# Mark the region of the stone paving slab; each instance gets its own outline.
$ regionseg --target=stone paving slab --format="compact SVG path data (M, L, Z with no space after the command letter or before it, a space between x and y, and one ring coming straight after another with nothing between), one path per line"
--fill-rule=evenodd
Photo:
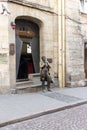
M78 105L82 104L87 103L87 89L86 87L82 88L84 87L80 88L75 88L57 89L53 89L53 92L48 92L46 91L45 93L41 92L35 93L17 94L4 95L0 95L0 126L3 126L8 124L11 123L17 122L28 119L43 115L49 113L62 110ZM57 94L55 97L55 93ZM83 96L84 95L86 96Z
M50 93L44 93L43 95L47 96L54 99L68 103L77 102L75 101L80 101L82 99L79 98L67 95L57 92L52 92Z
M75 97L83 99L87 99L87 86L83 87L79 87L73 88L66 88L68 87L61 89L55 88L54 91L56 91L62 94L65 94L66 95Z
M22 118L31 116L35 114L41 113L45 111L49 111L50 110L59 108L65 106L63 105L67 105L66 103L58 101L59 100L52 99L46 96L34 93L32 94L28 93L30 94L23 94L19 95L21 94L11 95L0 95L0 124L3 123L10 121L11 121Z

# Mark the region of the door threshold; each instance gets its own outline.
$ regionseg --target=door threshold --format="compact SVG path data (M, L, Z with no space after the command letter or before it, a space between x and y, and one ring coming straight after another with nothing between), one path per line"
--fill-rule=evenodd
M29 79L27 78L25 79L17 79L16 82L22 82L29 81Z

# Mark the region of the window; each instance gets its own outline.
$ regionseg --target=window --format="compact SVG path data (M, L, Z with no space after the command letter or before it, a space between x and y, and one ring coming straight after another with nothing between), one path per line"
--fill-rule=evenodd
M80 11L83 13L87 13L87 0L80 0Z

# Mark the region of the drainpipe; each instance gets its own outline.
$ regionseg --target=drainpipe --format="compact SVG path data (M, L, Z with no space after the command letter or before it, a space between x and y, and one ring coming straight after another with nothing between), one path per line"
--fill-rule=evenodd
M66 64L65 65L66 59L66 55L65 51L66 53L65 39L65 0L58 0L58 53L59 63L58 70L59 84L60 89L61 88L65 87L65 74L66 76L65 72Z

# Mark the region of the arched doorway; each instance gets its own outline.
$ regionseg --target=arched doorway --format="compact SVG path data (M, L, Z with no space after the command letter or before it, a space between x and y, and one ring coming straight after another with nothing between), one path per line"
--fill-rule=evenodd
M26 80L28 79L28 75L32 73L39 73L39 62L40 58L39 53L39 28L37 24L29 20L21 18L17 18L15 21L16 25L16 79L19 80Z

